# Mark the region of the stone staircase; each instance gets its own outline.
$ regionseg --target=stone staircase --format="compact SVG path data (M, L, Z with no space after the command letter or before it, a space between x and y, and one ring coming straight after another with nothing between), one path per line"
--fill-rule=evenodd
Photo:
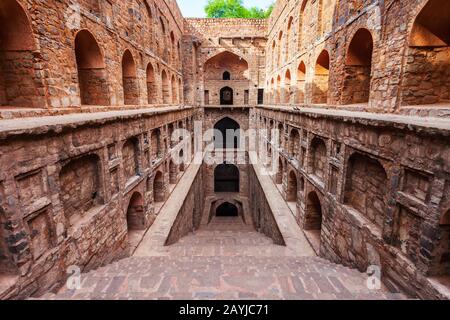
M366 276L355 270L333 264L318 257L297 255L283 247L274 245L272 240L258 233L237 218L215 218L208 226L184 238L178 243L168 248L168 254L164 256L131 257L83 275L81 279L81 288L77 290L62 289L58 294L47 294L43 299L161 299L297 299L404 299L402 295L389 293L385 288L378 290L368 290L366 283Z

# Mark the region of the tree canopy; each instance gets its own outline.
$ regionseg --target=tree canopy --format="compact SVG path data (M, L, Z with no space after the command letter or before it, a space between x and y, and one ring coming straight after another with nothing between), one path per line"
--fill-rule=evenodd
M256 18L263 19L269 17L273 9L273 4L266 9L255 7L248 8L243 5L243 0L208 0L205 10L208 18Z

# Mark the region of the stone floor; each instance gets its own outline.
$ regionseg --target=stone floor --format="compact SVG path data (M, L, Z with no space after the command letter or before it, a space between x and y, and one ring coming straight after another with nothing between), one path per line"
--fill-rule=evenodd
M286 247L274 245L273 241L244 224L240 218L214 218L209 225L184 238L176 244L167 248L167 256L135 256L115 263L83 275L81 281L81 289L77 290L62 289L57 295L46 295L43 299L215 299L392 299L403 299L403 296L389 293L385 290L369 290L366 285L366 277L357 271L330 263L311 254L294 256Z

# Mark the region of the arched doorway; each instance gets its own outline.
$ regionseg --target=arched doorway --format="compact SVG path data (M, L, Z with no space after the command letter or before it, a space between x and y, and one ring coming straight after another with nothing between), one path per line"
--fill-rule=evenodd
M165 70L163 70L161 75L162 85L162 92L163 104L170 104L170 84L169 79Z
M229 87L225 87L220 90L220 104L223 105L233 105L234 97L233 89Z
M122 61L122 77L123 83L124 105L135 105L139 104L139 86L137 76L137 71L135 61L132 54L129 50L126 50L123 56Z
M313 85L313 104L326 104L328 99L329 80L330 60L329 53L325 50L321 52L321 53L317 59L315 70L315 73Z
M45 101L39 90L42 85L39 75L39 71L36 67L36 60L39 60L38 55L34 55L33 52L36 48L35 41L32 28L26 12L22 6L15 0L2 0L0 3L0 19L1 23L0 34L0 106L28 107L38 105L41 101L43 106L45 106Z
M153 184L153 193L154 201L155 203L159 203L164 202L165 198L164 180L164 176L162 172L158 171L155 176Z
M227 81L230 80L231 80L231 76L230 72L226 71L223 73L223 80Z
M239 169L235 165L227 164L222 164L217 166L214 172L214 188L215 192L219 192L220 193L224 192L231 193L236 193L240 191L240 174Z
M372 36L369 30L363 28L358 30L353 37L347 52L345 71L345 75L342 102L343 104L366 103L369 101L371 78L371 71L373 47L373 41Z
M307 230L321 230L322 224L322 208L320 200L316 192L313 191L308 194L307 201L304 229Z
M287 201L290 202L297 203L298 195L298 184L297 177L294 171L290 171L288 178L287 193L286 192L287 197Z
M184 154L184 150L182 150L184 149L180 150L179 155L179 159L180 163L179 168L180 172L184 172L185 170L185 163Z
M171 184L175 184L177 183L178 175L178 168L175 164L173 160L171 160L169 164L169 183Z
M421 105L430 105L442 103L448 104L450 100L450 92L449 88L450 76L450 1L446 0L429 0L417 16L413 25L405 58L404 75L404 79L402 83L402 105L406 106ZM426 90L421 88L425 85Z
M144 215L145 215L144 200L142 196L139 192L135 192L131 197L127 211L127 223L128 231L141 230L145 228Z
M103 57L97 42L93 35L88 30L83 30L78 32L75 39L75 50L77 65L81 104L84 105L110 105L106 71Z
M284 171L283 160L280 158L279 157L278 170L276 178L276 184L281 185L283 182L283 175Z
M150 62L147 67L146 76L147 74L147 90L148 104L156 104L157 102L157 94L155 78L155 74L153 66Z
M239 215L239 211L237 207L235 205L228 202L225 202L216 209L216 216L219 217L238 217Z
M231 148L238 149L240 145L240 125L234 120L228 117L225 117L216 123L214 127L214 140L216 149L224 149Z

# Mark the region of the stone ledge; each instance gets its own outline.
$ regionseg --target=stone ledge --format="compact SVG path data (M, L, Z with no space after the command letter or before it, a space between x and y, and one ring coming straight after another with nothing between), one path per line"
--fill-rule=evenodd
M436 135L450 136L450 119L429 117L427 118L416 116L400 115L396 114L376 113L355 111L305 107L295 109L294 107L280 106L258 106L260 108L268 110L286 112L294 114L298 114L315 118L326 118L338 120L346 122L359 123L367 126L382 127L386 127L412 131L420 133L424 133Z
M91 113L83 113L63 115L53 116L47 116L36 118L28 118L4 120L0 120L0 140L6 139L12 136L25 135L38 135L50 133L59 133L66 129L72 129L87 125L101 125L110 122L142 118L173 112L180 111L192 110L193 107L160 107L156 108L142 109L132 110L114 111Z

